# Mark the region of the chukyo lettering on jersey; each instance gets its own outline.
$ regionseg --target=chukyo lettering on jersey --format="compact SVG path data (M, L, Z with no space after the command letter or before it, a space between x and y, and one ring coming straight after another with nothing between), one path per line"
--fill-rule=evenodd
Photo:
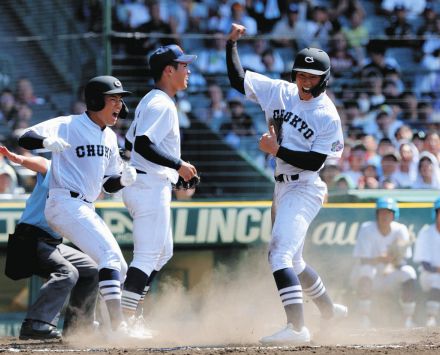
M104 156L109 159L111 153L111 149L109 147L102 145L86 145L84 146L80 146L76 147L76 155L80 158L87 157L100 156Z
M314 132L303 119L298 116L293 114L292 112L286 111L283 109L278 109L273 111L273 118L280 127L282 123L281 120L288 123L298 130L303 136L307 139L311 138L314 134Z

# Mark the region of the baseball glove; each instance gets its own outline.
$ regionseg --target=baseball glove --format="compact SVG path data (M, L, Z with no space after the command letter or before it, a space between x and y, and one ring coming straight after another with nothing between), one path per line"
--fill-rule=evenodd
M179 176L179 178L175 185L174 183L173 185L173 189L178 190L186 190L195 188L200 182L200 177L197 175L196 175L189 180L190 181L186 181L182 178L184 177Z

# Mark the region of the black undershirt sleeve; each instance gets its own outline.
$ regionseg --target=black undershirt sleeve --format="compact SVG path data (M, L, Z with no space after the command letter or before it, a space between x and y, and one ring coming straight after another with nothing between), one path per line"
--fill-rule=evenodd
M296 151L288 149L284 147L280 146L276 156L284 161L289 164L298 168L311 171L318 171L327 158L327 155L311 151L309 152Z
M235 41L228 40L226 46L226 59L228 74L229 79L231 86L241 93L245 95L244 82L245 73L239 58L237 46L237 42Z
M136 136L134 144L134 150L146 159L154 163L171 168L177 170L181 167L182 163L182 159L171 156L166 153L161 151L147 136L143 135L144 136Z
M120 183L121 175L113 175L111 176L106 176L103 178L107 180L103 183L103 188L105 192L110 193L114 193L125 187Z
M19 137L18 142L19 146L26 149L31 150L44 148L43 145L43 141L46 137L41 136L39 135L35 132L31 130L29 130Z
M422 264L423 269L429 272L436 272L436 268L433 266L428 262L424 262L420 263Z
M130 151L132 150L133 146L132 142L130 142L126 137L125 139L125 150Z

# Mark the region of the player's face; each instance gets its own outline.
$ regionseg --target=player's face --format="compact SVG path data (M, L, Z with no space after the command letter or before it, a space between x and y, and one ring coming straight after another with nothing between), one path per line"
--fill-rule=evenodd
M394 218L394 212L390 210L386 209L378 209L377 212L377 221L380 226L389 226L393 220Z
M321 78L320 76L304 72L297 72L296 77L296 83L298 87L299 91L299 95L301 99L306 101L311 99L314 97L313 96L310 91L311 89L319 84Z
M176 90L176 91L185 90L187 87L190 73L189 64L185 63L178 63L178 65L174 72L173 79L173 83Z
M103 110L99 111L97 116L100 122L99 124L103 127L104 126L113 126L117 123L118 116L122 108L122 95L105 95L104 97L105 105Z

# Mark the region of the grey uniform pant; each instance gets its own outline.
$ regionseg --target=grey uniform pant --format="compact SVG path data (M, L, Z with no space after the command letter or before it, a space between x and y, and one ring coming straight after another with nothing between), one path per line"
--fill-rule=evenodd
M56 326L63 306L70 293L70 297L66 312L64 322L64 331L68 330L71 326L92 325L94 318L94 312L98 291L98 269L96 263L87 255L69 246L62 244L57 245L39 239L37 243L37 269L34 274L47 279L41 288L36 301L29 308L25 319L39 320Z

